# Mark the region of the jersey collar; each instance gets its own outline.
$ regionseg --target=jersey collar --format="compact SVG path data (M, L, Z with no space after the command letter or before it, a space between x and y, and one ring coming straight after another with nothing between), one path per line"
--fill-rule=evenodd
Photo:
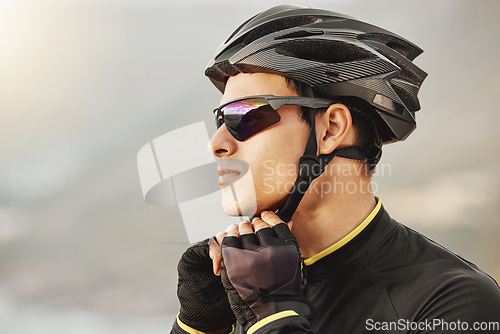
M381 208L381 202L379 198L375 196L376 202L376 206L360 225L343 238L331 246L315 255L309 258L304 260L304 264L307 266L311 265L317 261L334 252L339 249L345 245L361 232L367 226L371 223L376 215L377 215Z

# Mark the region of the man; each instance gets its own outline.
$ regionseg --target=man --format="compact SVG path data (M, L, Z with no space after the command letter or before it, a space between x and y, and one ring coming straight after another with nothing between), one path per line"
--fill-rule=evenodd
M253 220L234 225L212 238L189 248L180 260L178 293L181 309L171 333L301 333L359 333L372 332L395 333L499 332L500 312L500 291L495 281L468 262L391 218L371 191L370 175L380 156L382 143L404 140L415 128L415 112L420 109L417 94L426 74L411 61L423 51L412 43L390 32L334 12L291 6L277 6L255 16L239 27L221 47L206 74L223 94L221 105L215 111L218 128L210 143L211 152L221 160L219 171L225 212L231 215L255 216ZM243 175L237 167L243 160L251 171ZM236 206L234 192L238 193Z

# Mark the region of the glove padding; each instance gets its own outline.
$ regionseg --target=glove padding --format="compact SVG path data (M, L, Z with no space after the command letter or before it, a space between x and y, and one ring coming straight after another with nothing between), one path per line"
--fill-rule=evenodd
M185 324L193 328L204 332L223 329L231 327L235 322L235 317L231 309L226 292L221 282L221 278L213 273L212 265L212 261L209 255L209 238L188 248L182 256L178 266L178 286L177 293L181 307L179 315L179 319Z
M253 234L244 234L239 237L227 236L222 240L222 282L227 293L231 307L239 323L247 330L254 324L268 316L284 310L295 310L299 315L309 316L312 312L312 306L305 298L301 297L301 260L297 241L285 223L280 223L271 228L264 228Z

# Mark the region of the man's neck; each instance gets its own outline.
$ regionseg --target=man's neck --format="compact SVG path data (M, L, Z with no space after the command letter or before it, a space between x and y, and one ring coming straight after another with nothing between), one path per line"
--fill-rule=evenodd
M292 230L298 241L301 253L303 258L309 258L329 247L343 238L360 225L375 207L376 201L371 190L369 176L350 175L342 175L342 172L318 177L311 186L301 202L292 219ZM328 183L331 187L329 191Z

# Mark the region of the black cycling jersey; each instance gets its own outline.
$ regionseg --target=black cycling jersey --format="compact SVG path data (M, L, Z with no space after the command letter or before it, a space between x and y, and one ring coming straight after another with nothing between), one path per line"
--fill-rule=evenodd
M497 283L474 265L417 232L399 223L390 217L383 207L378 204L373 217L361 231L345 244L334 250L327 250L312 258L305 261L303 273L305 284L304 294L315 306L315 314L309 319L288 313L285 317L277 317L255 329L254 334L336 333L354 334L361 333L500 333L500 290ZM241 334L245 331L237 324L234 333ZM187 333L184 331L175 331L175 333Z

